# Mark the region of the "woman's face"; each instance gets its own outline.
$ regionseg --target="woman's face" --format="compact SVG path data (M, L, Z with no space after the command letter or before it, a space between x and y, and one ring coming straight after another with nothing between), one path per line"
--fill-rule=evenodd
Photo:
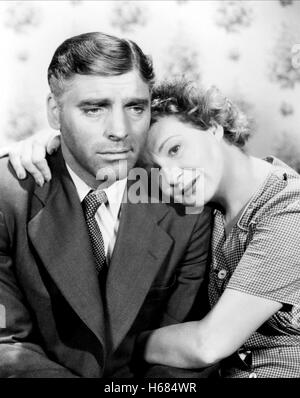
M180 202L189 206L202 206L213 199L217 192L222 175L223 167L221 143L222 142L223 130L221 126L212 127L208 130L201 130L190 124L181 121L175 116L164 116L152 125L148 133L147 146L147 151L150 156L152 161L161 168L161 173L163 178L162 189L165 194L171 195Z

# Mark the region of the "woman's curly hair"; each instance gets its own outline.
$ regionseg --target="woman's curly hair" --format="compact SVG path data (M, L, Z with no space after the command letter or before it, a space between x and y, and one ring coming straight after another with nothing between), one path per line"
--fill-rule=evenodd
M224 137L229 143L233 144L242 149L251 134L251 125L250 121L246 115L214 86L206 91L202 90L194 84L188 81L181 80L173 81L166 81L159 84L153 88L152 97L152 109L151 107L152 117L151 124L155 123L161 117L174 115L181 121L191 124L203 130L207 130L216 122L224 128Z

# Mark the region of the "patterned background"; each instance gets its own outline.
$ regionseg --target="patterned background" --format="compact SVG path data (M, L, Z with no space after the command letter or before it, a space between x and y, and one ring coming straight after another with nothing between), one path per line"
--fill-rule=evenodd
M68 37L88 31L101 31L133 39L140 45L145 52L152 55L158 79L165 76L185 74L200 81L205 86L216 85L245 109L255 121L257 131L249 144L249 151L258 156L275 153L300 171L300 56L295 64L292 60L292 47L300 43L300 2L295 0L229 1L88 1L75 0L71 1L0 1L0 50L1 54L0 71L0 146L21 139L47 127L45 108L45 99L48 91L46 71L53 53L58 45Z

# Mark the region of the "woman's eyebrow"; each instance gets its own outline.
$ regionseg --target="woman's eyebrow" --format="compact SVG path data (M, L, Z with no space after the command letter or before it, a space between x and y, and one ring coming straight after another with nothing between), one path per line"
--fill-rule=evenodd
M162 150L164 145L171 139L177 137L179 137L179 135L173 135L164 140L160 146L159 145L158 152L162 152L160 151Z

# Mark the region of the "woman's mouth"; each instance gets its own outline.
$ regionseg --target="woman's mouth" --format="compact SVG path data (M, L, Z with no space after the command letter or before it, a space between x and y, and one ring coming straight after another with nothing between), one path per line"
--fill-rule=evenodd
M184 188L180 188L181 190L181 195L185 195L190 193L194 193L193 192L196 184L199 179L200 175L196 176L191 182L186 183L183 187Z

